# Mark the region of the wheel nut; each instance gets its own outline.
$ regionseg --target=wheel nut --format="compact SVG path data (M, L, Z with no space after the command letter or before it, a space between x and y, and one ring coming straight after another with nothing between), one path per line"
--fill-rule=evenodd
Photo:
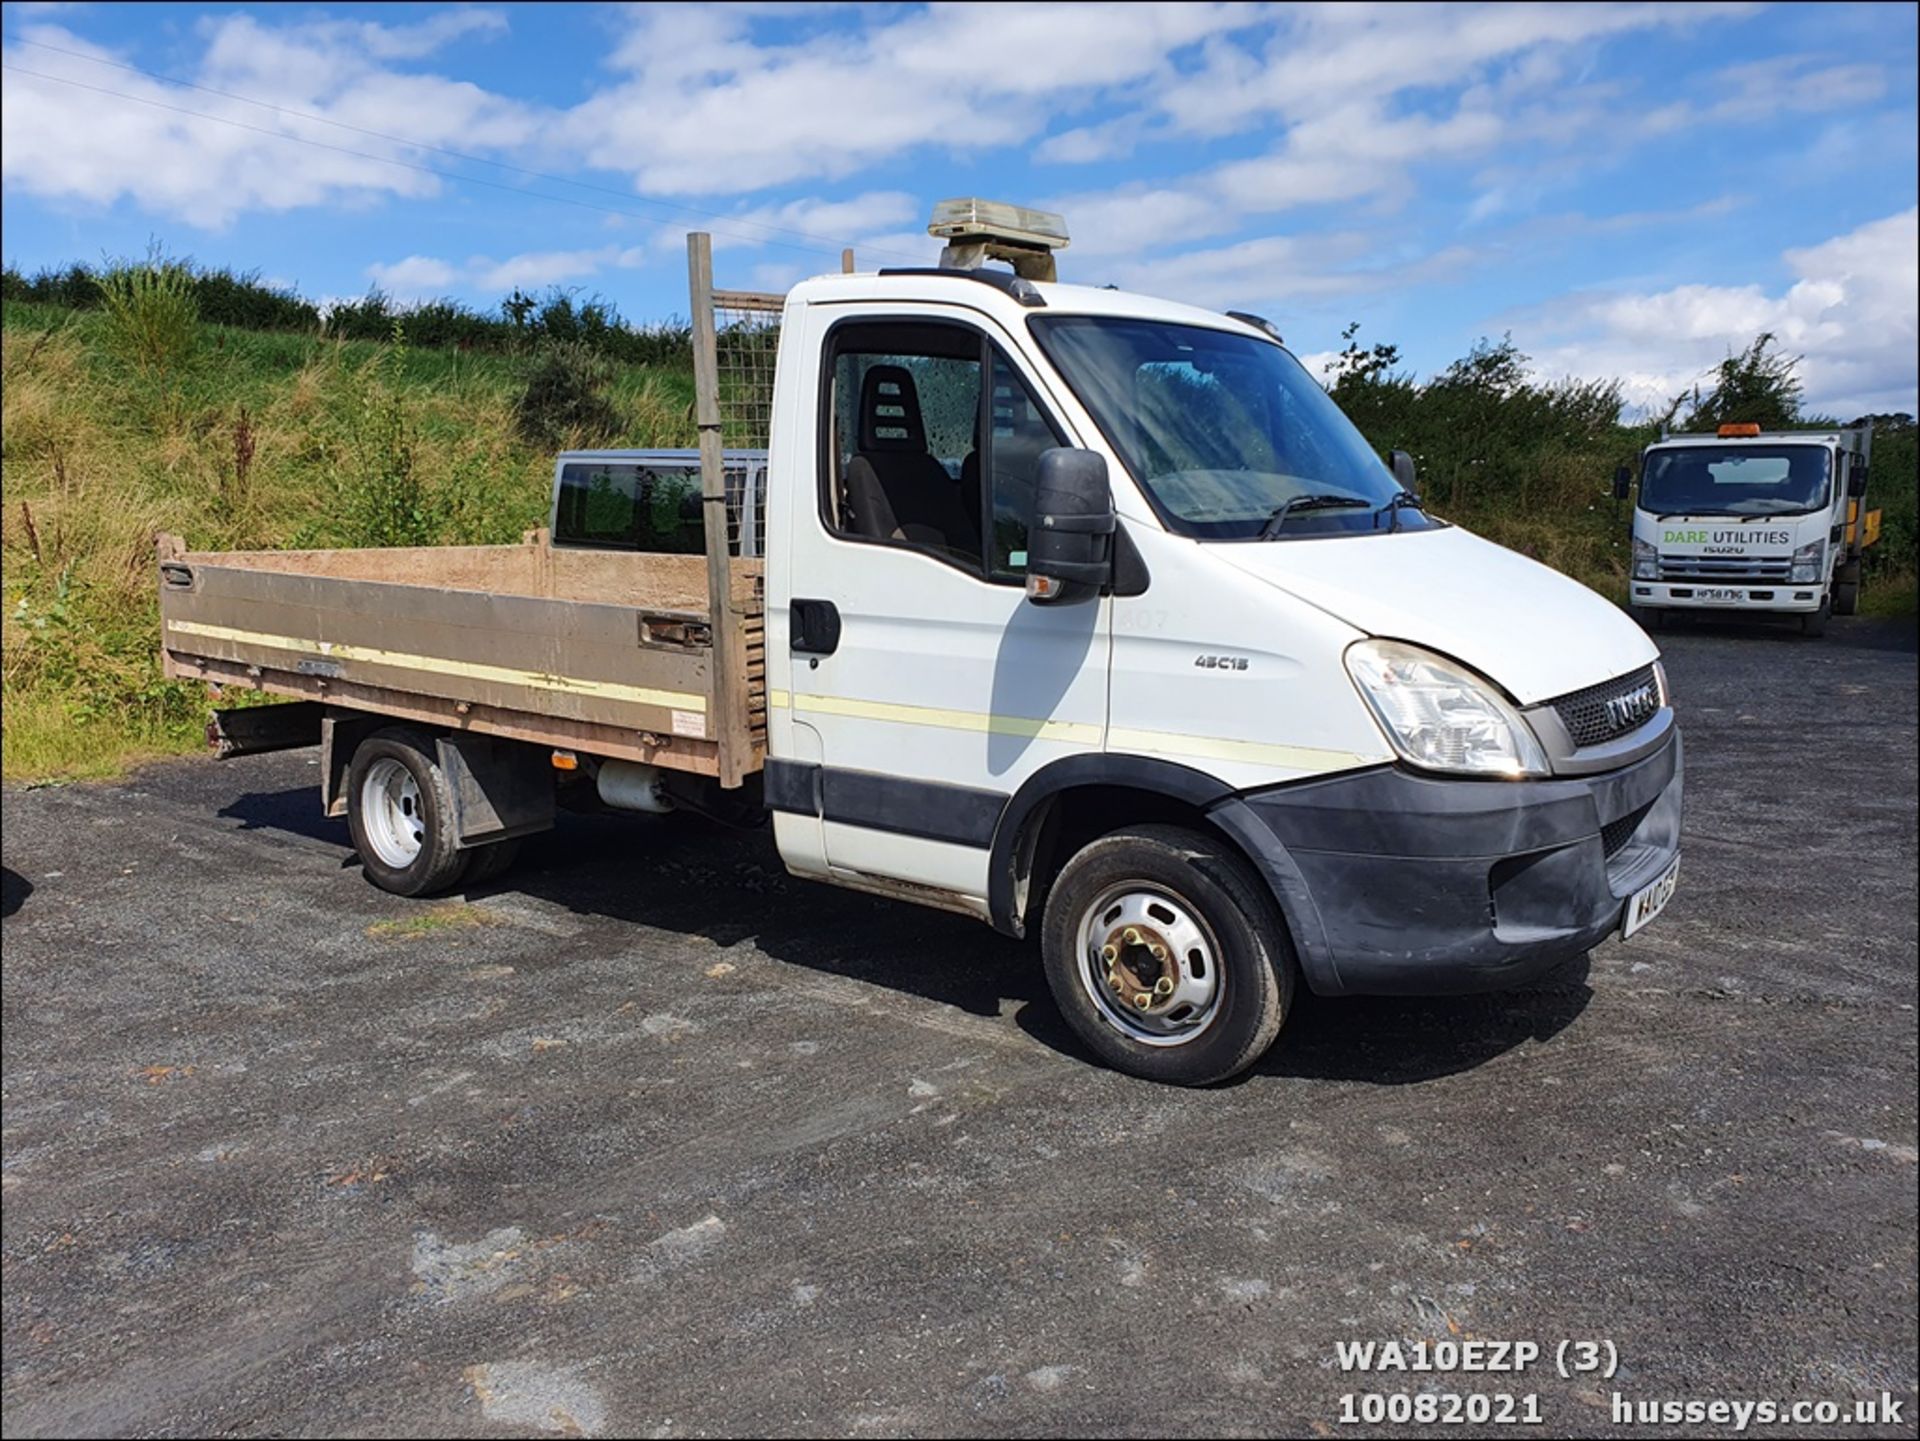
M1159 962L1166 962L1168 954L1166 947L1162 945L1156 944L1151 947L1151 954L1154 959Z
M1136 993L1133 999L1136 1008L1143 1010L1148 1008L1152 1001L1152 997L1150 993L1143 991Z
M1115 946L1110 944L1103 946L1101 952L1101 958L1107 968L1111 969L1117 962L1119 952Z
M1155 984L1155 993L1162 997L1171 995L1174 989L1174 983L1170 977L1160 977Z
M1121 977L1114 975L1108 977L1111 988L1117 991L1122 991L1124 988L1124 983Z
M1124 943L1130 946L1136 946L1142 943L1140 933L1135 927L1128 927L1123 936Z

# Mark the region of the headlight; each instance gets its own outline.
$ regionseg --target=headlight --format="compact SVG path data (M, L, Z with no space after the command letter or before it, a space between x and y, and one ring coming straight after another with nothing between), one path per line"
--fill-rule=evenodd
M1821 578L1825 559L1825 540L1817 540L1794 550L1790 578L1791 583L1811 583Z
M1632 574L1634 579L1654 580L1659 578L1658 551L1656 546L1635 536L1632 542Z
M1671 706L1671 694L1667 676L1662 661L1656 660L1652 666L1659 705L1663 708Z
M1489 683L1460 665L1418 648L1393 641L1371 640L1353 644L1344 656L1349 673L1396 749L1408 763L1426 770L1486 776L1511 777L1546 774L1549 768L1542 748L1520 716Z

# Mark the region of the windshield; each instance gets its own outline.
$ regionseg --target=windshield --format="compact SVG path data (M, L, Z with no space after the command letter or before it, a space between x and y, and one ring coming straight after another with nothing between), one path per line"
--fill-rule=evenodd
M1789 445L1768 446L1688 446L1649 450L1645 456L1639 502L1641 509L1664 515L1774 515L1814 511L1827 504L1829 460L1825 446Z
M1130 473L1140 482L1168 527L1181 534L1208 540L1246 540L1428 528L1441 524L1416 509L1388 507L1400 489L1392 474L1317 382L1281 346L1247 336L1187 325L1124 318L1036 316L1030 322L1046 354L1092 415Z

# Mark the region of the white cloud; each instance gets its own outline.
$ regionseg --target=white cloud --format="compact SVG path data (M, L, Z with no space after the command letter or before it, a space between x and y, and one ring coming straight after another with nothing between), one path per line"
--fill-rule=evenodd
M431 257L413 255L393 263L375 263L367 267L367 274L374 285L399 301L414 301L446 294L459 280L459 272L446 261Z
M1354 96L1379 97L1411 88L1439 89L1473 79L1498 62L1518 60L1527 67L1508 79L1523 86L1543 86L1558 79L1552 56L1540 56L1540 47L1573 47L1631 31L1693 23L1715 13L1749 10L1754 6L1518 3L1489 5L1303 6L1258 41L1245 45L1223 39L1207 47L1206 63L1155 98L1176 131L1207 136L1234 133L1261 117L1305 118L1349 103Z
M1042 132L1054 112L1077 98L1163 72L1170 51L1261 18L1258 12L1204 4L1134 4L1108 7L940 4L839 32L778 44L756 44L749 11L675 6L646 7L633 12L633 27L610 61L629 77L577 107L567 119L566 135L595 166L631 174L639 189L691 195L741 193L802 179L842 177L919 147L940 147L963 153L1026 141Z
M1112 279L1123 287L1215 309L1244 308L1266 311L1285 333L1289 314L1296 314L1305 305L1432 282L1455 275L1484 257L1462 246L1427 253L1402 254L1363 231L1258 237L1223 246L1158 257L1146 257L1114 265Z
M479 256L469 262L466 279L469 287L490 293L503 293L516 289L535 291L567 282L591 278L609 266L629 263L629 257L637 261L641 254L638 249L614 245L592 249L560 250L523 253L498 261Z
M1536 367L1546 374L1621 375L1630 405L1655 410L1701 377L1731 350L1743 349L1760 331L1774 332L1786 352L1801 355L1806 409L1847 418L1870 411L1915 410L1920 327L1920 211L1909 208L1813 246L1785 251L1782 261L1799 278L1777 294L1760 285L1687 284L1652 293L1580 294L1505 318L1495 328L1510 325L1521 348L1534 351Z
M129 72L122 57L56 26L34 25L19 32L26 44L8 44L5 63L29 74L10 74L0 97L0 167L9 186L49 199L103 206L128 197L148 209L209 230L223 228L241 213L362 200L375 195L418 197L439 193L439 178L392 162L426 163L421 150ZM461 35L493 32L505 23L496 12L463 9L397 28L370 22L317 21L270 28L244 12L201 23L206 49L196 82L429 145L455 143L471 153L526 145L539 128L535 110L464 82L391 70L384 61L418 56Z
M878 236L921 217L924 206L914 194L899 190L873 191L838 200L808 198L732 212L716 219L712 226L715 249L793 242L826 250L843 243L875 245ZM676 234L671 240L678 246L681 238Z

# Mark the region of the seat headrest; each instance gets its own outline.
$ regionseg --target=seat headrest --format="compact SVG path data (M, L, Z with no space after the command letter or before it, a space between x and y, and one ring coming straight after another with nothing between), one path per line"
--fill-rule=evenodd
M862 452L901 450L925 453L927 447L924 423L913 378L907 368L891 365L875 365L863 377L860 408L860 448Z

